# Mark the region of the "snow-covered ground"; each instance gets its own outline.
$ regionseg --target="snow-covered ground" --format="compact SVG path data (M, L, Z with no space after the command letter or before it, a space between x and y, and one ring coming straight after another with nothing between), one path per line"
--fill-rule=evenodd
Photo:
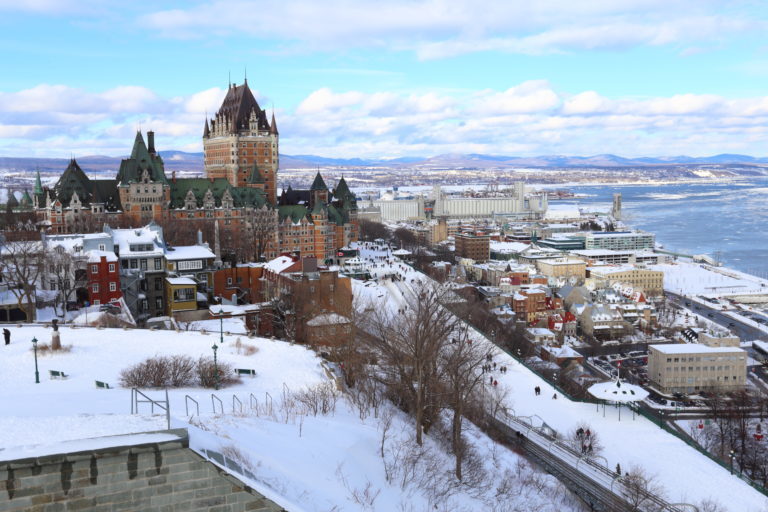
M507 373L493 373L493 379L498 381L501 392L507 394L506 404L516 416L532 417L536 416L565 436L579 424L586 421L599 436L604 448L602 455L607 459L608 467L613 468L618 462L624 468L638 465L657 477L664 487L670 502L683 502L698 504L707 499L715 500L731 512L762 512L768 505L768 498L737 478L730 475L728 471L643 417L634 417L629 409L623 409L620 421L618 409L608 407L604 410L594 405L570 401L559 395L553 400L554 390L550 385L497 348L495 359L497 366L507 366ZM722 279L733 279L718 273L702 276L703 269L697 264L657 265L665 268L665 289L668 278L674 282L679 271L686 287L688 282L695 283L703 290L715 282L722 283ZM424 279L423 275L396 261L390 265L382 264L380 260L374 271L379 275L398 275L398 293L393 293L391 302L400 303L401 287L409 286L412 280ZM377 303L388 299L389 283L355 283L354 291ZM362 249L361 258L372 258L382 254ZM473 335L479 342L492 343L475 331ZM543 390L541 395L535 397L533 389L539 385Z
M392 407L382 406L377 417L370 414L364 417L341 397L331 414L301 414L296 401L283 399L303 390L330 383L321 359L305 347L280 341L225 334L225 343L218 351L219 361L256 371L256 377L243 376L240 382L216 392L199 388L170 389L172 427L188 426L185 394L199 402L200 415L191 401L191 447L212 449L236 458L256 476L245 481L293 512L298 511L487 510L494 510L496 493L505 488L504 505L514 504L519 510L578 511L573 498L553 477L533 470L516 454L497 445L471 425L467 425L467 438L476 451L488 489L479 493L456 483L452 476L452 457L441 443L427 435L427 452L419 458L419 472L408 474L403 458L415 456L412 421ZM212 345L219 340L218 332L208 333L63 327L60 332L65 351L38 356L40 383L35 383L32 337L49 344L52 329L37 326L11 326L12 343L0 348L0 431L4 432L0 460L102 446L107 440L82 441L87 438L161 430L167 425L161 410L152 416L149 404L140 404L139 415L131 415L130 390L119 387L119 371L154 355L212 356ZM225 414L213 414L212 394L221 399ZM388 481L381 453L383 431L387 430L384 446L390 477ZM67 379L50 379L49 369L67 373ZM436 501L434 493L448 488L454 494ZM96 389L94 380L110 383L115 389ZM144 391L154 399L165 399L162 391ZM392 416L390 429L383 429L383 418ZM433 494L415 484L419 479ZM243 403L242 413L233 395Z
M768 281L764 279L731 269L706 265L685 260L679 260L673 263L654 265L648 265L650 269L664 271L664 289L675 293L689 295L706 295L721 296L727 294L768 293Z

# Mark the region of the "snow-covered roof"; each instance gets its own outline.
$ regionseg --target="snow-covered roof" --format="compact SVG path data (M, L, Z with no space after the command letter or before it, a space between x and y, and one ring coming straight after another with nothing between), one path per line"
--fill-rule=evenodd
M539 260L539 262L555 266L566 265L587 265L583 260L578 259L558 258L554 259L547 259Z
M117 262L118 259L114 252L110 251L95 250L87 251L88 263L97 263L101 262L102 257L106 258L106 262Z
M407 256L413 254L409 251L404 249L399 249L392 252L392 254L396 256Z
M626 382L622 382L617 379L616 381L597 383L588 388L588 392L594 397L599 399L613 402L628 403L644 400L650 393L641 387Z
M521 252L530 246L524 243L516 242L502 242L490 241L490 251L505 254Z
M307 326L315 326L334 325L347 324L351 322L347 317L334 313L329 313L325 314L318 315L313 318L307 322Z
M664 354L683 354L706 353L744 353L744 350L734 347L712 347L701 344L693 344L686 343L682 344L649 345L650 347Z
M151 229L145 226L145 227L130 229L115 229L111 230L111 235L116 246L117 246L122 257L126 257L130 254L153 255L162 255L165 251L158 232ZM152 250L148 251L130 251L130 245L152 245Z
M169 277L165 279L169 284L174 285L187 285L196 286L196 282L193 279L185 277Z
M284 271L296 262L289 256L279 256L265 264L265 268L270 271L276 273L280 273Z
M202 245L194 245L190 246L176 246L166 252L166 257L168 261L190 260L195 259L211 259L215 258L215 255L209 248Z
M549 329L545 328L541 328L534 327L526 329L530 334L537 336L550 336L554 337L555 334Z

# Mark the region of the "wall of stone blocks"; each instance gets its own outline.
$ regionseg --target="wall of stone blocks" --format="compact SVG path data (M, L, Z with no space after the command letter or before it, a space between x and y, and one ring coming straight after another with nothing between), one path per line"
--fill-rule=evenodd
M167 431L179 435L179 440L118 447L5 461L0 461L0 512L126 511L157 512L193 511L228 512L281 512L282 508L189 449L187 431L182 429Z

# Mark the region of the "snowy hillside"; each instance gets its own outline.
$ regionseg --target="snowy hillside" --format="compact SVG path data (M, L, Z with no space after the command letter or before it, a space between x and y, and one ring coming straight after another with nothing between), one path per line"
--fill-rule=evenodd
M218 352L219 360L236 368L255 369L256 377L243 376L240 382L213 394L223 402L224 414L212 414L212 391L194 388L169 390L173 426L189 426L185 412L185 394L198 401L200 415L191 401L191 444L195 449L210 448L236 458L256 476L249 484L292 511L427 510L501 510L581 511L573 496L550 476L533 470L518 455L494 443L470 424L467 433L476 455L475 485L456 484L451 472L452 458L444 445L428 437L424 450L418 450L412 440L411 419L385 404L364 414L338 393L326 414L309 412L301 404L305 391L319 386L326 391L334 389L319 358L306 348L284 342L230 335ZM186 354L194 359L212 354L212 344L220 338L218 333L177 332L62 327L60 333L66 352L39 355L40 383L35 385L31 338L36 337L41 344L49 342L52 330L36 326L13 327L11 345L0 347L0 385L4 391L0 399L0 427L5 435L0 460L57 452L67 447L61 442L92 437L164 429L166 420L161 414L151 415L148 404L142 404L138 415L130 415L130 390L118 387L119 371L150 356ZM67 379L50 379L49 370L63 371ZM117 389L96 389L95 380L106 382ZM152 398L165 398L162 391L146 391ZM244 404L241 412L233 395Z

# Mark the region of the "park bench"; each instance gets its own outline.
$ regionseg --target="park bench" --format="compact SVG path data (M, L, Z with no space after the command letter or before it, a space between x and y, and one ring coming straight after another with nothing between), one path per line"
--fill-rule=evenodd
M49 370L50 377L51 379L56 378L66 379L69 376L62 371L53 370Z
M255 378L256 372L254 369L245 369L239 368L241 369L235 369L235 372L239 375L249 375Z
M111 388L108 383L96 380L95 383L97 388L106 389L111 389Z

